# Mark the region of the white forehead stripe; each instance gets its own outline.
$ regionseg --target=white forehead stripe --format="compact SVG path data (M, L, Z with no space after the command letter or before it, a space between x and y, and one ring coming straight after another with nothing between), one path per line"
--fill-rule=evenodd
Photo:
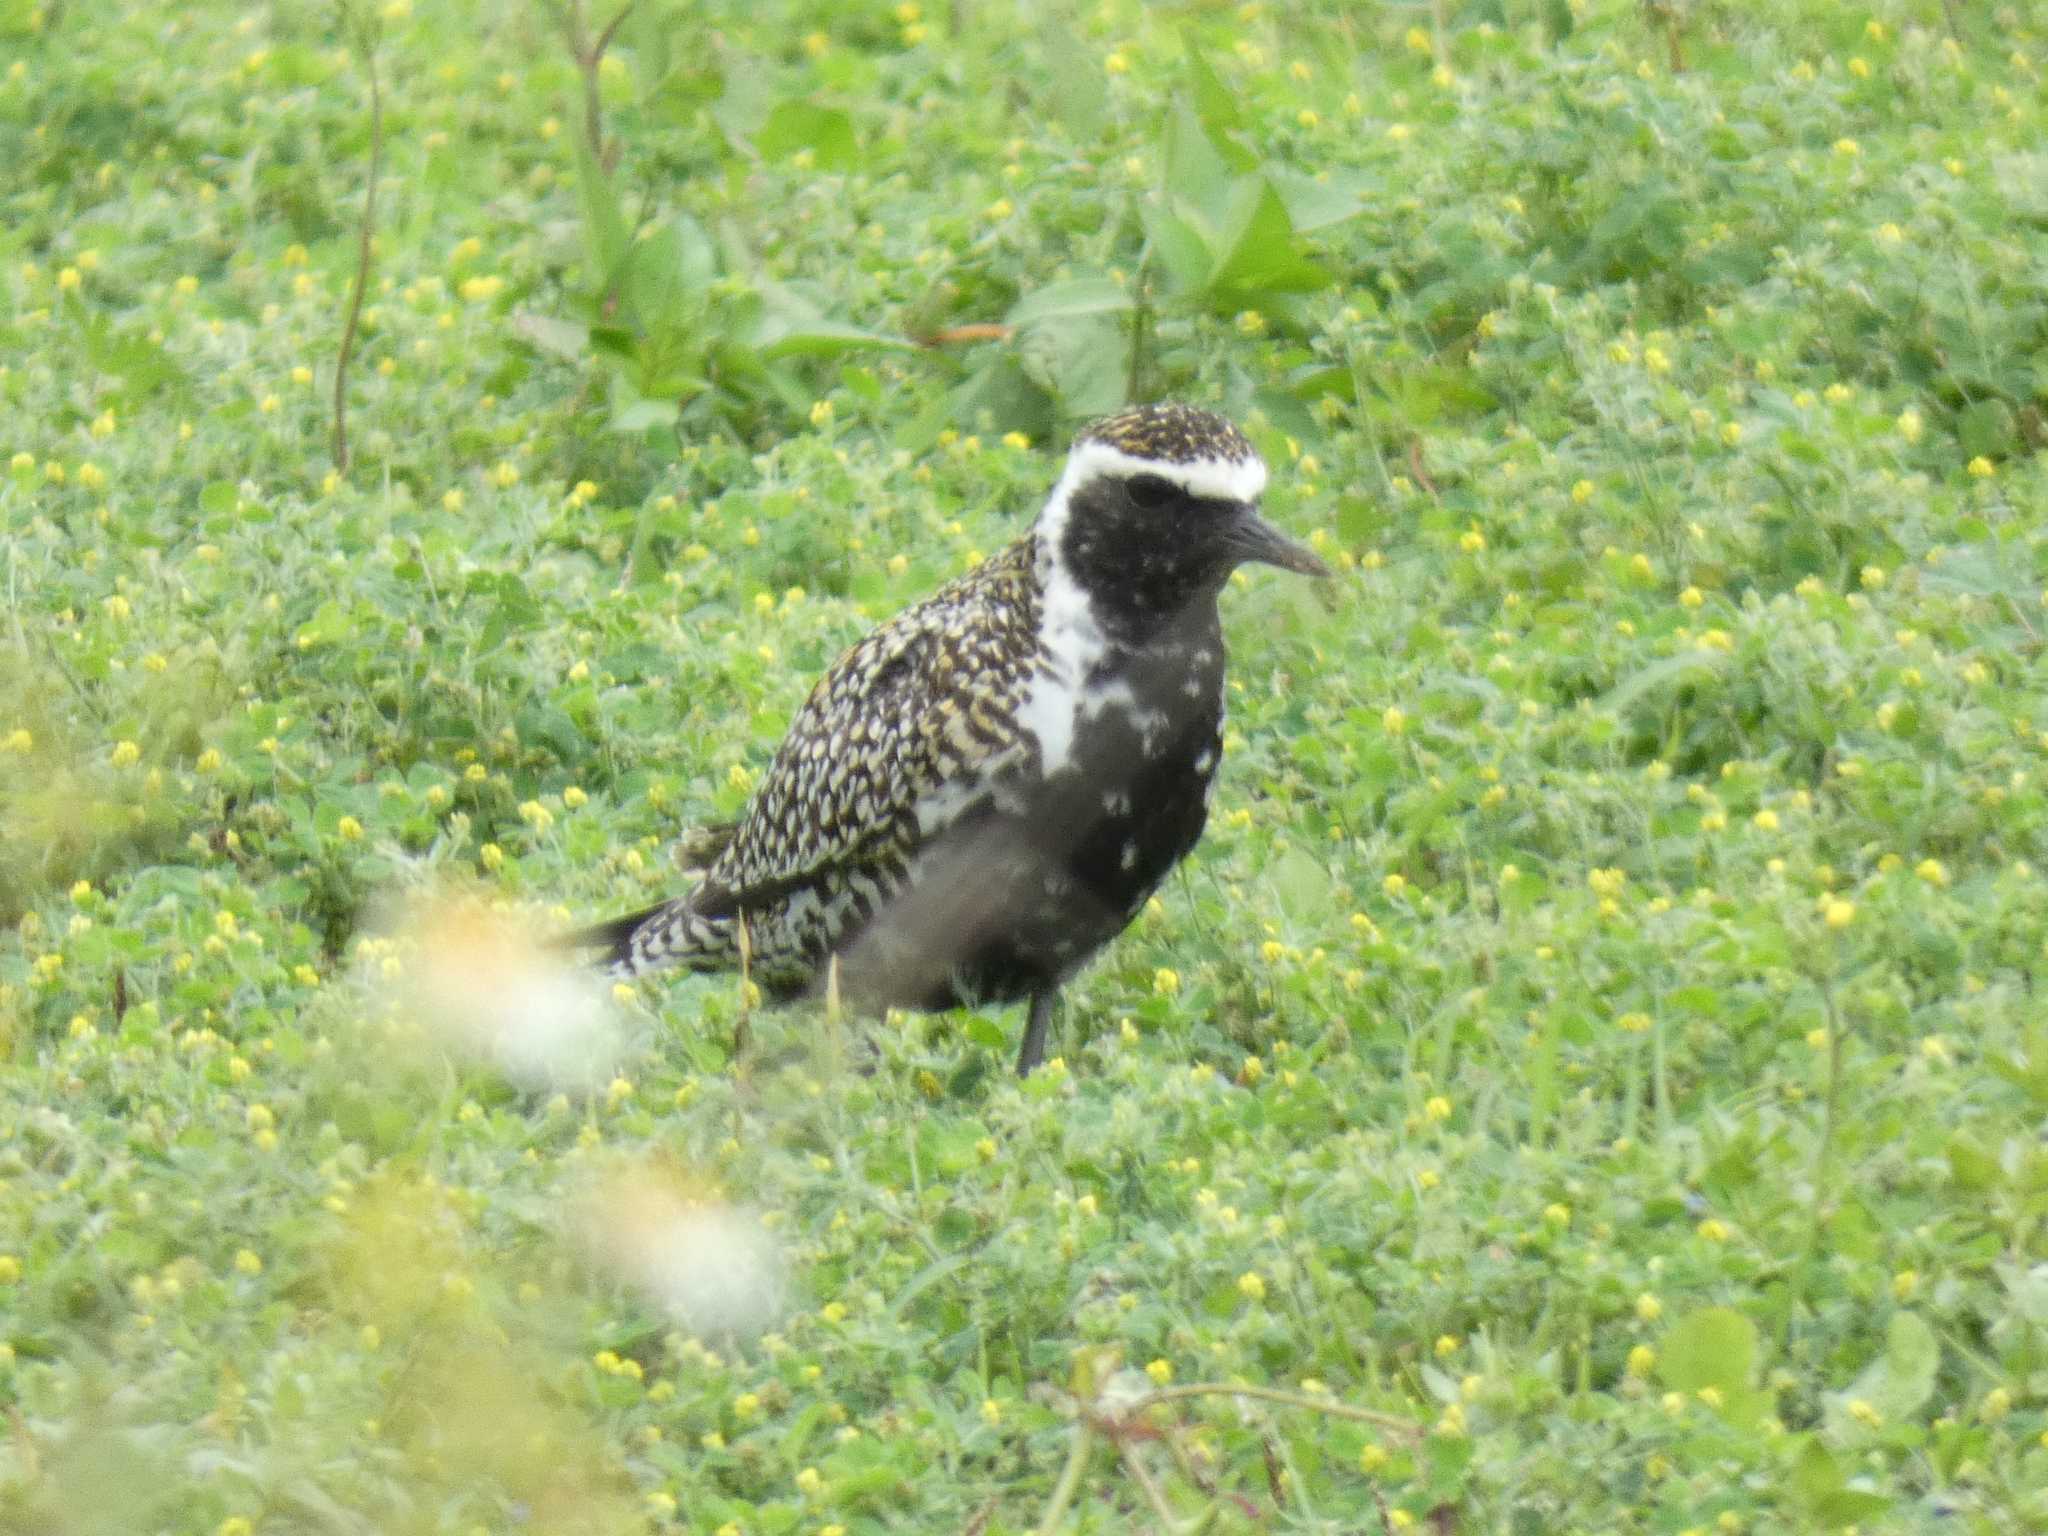
M1178 462L1137 457L1101 441L1085 440L1075 445L1061 483L1069 489L1103 473L1121 478L1147 473L1170 481L1194 497L1249 502L1259 498L1267 483L1267 466L1255 455L1244 459L1206 458Z

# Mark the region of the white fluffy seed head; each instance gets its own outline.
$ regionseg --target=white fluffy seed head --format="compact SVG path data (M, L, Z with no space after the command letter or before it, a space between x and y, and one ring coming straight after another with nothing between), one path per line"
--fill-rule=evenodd
M606 1269L661 1308L679 1328L699 1337L752 1338L776 1324L787 1308L788 1266L781 1248L757 1212L692 1192L686 1181L656 1169L642 1168L618 1173L601 1182L582 1202L578 1220L587 1246Z
M458 1056L489 1066L528 1091L592 1092L614 1078L627 1051L622 1029L603 982L545 948L525 923L470 902L452 902L413 910L406 925L413 940L398 975L401 1002L416 1018L425 1036Z

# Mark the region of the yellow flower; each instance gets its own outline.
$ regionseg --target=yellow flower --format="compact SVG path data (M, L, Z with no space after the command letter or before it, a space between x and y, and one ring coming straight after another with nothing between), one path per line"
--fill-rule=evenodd
M490 472L488 477L495 486L501 489L507 489L519 483L521 475L517 466L508 461L500 461Z
M1990 478L1996 476L1996 468L1988 458L1979 455L1972 458L1967 465L1967 471L1971 476L1979 478Z
M140 759L140 748L133 740L124 740L116 744L110 756L110 763L117 768L123 768L135 765Z
M343 816L337 824L336 829L338 835L345 841L358 841L364 836L364 830L360 822L353 816Z
M1161 967L1155 970L1153 978L1153 990L1156 995L1171 996L1179 992L1181 985L1181 979L1177 971L1170 968Z
M1767 808L1756 812L1752 819L1752 824L1759 830L1767 832L1775 832L1779 830L1780 822L1776 812Z
M1453 1111L1450 1101L1442 1095L1436 1095L1427 1100L1424 1107L1425 1116L1430 1121L1440 1123L1450 1118Z
M22 1274L22 1266L19 1258L11 1254L0 1254L0 1285L12 1285L18 1283Z
M1104 60L1104 68L1110 75L1123 75L1129 73L1130 63L1127 55L1122 50L1116 50L1109 53Z
M1237 1288L1244 1297L1255 1302L1262 1300L1266 1294L1266 1286L1262 1277L1256 1271L1247 1271L1238 1277Z
M806 1466L796 1474L795 1481L798 1490L807 1497L815 1497L822 1489L824 1484L822 1476L815 1467ZM989 1405L984 1403L985 1417Z
M1839 897L1829 897L1822 908L1823 920L1828 928L1838 931L1847 928L1855 919L1856 907L1853 901Z
M1484 533L1474 526L1461 535L1459 541L1459 548L1466 553L1482 552L1488 547Z
M1434 1341L1434 1352L1438 1358L1443 1359L1455 1354L1461 1346L1460 1338L1445 1333Z
M264 1267L262 1258L250 1249L244 1248L238 1251L234 1260L234 1267L238 1273L252 1276L260 1274Z
M1891 1290L1895 1300L1902 1302L1908 1301L1916 1294L1921 1280L1916 1271L1908 1268L1895 1273L1891 1283Z
M1727 1241L1730 1235L1729 1230L1725 1224L1716 1218L1707 1218L1698 1223L1696 1231L1699 1236L1708 1241L1717 1243Z
M820 399L813 403L809 412L810 423L815 428L823 428L834 420L835 410L833 403L827 399Z
M1389 735L1398 736L1404 733L1406 720L1404 712L1396 706L1389 705L1383 712L1381 719L1383 728Z
M244 1516L231 1516L221 1522L216 1530L216 1536L252 1536L253 1528L251 1521Z
M1895 427L1902 437L1910 444L1917 443L1923 434L1924 424L1921 414L1916 410L1909 407L1901 412L1895 420Z
M1946 887L1949 883L1949 875L1943 862L1933 858L1926 858L1915 866L1915 874L1926 883L1938 887Z
M982 1401L980 1412L985 1423L992 1427L1000 1426L1004 1413L1002 1403L992 1398L987 1398Z
M1148 1377L1157 1385L1167 1385L1173 1380L1174 1370L1171 1362L1163 1358L1155 1358L1146 1365L1144 1369Z
M1835 154L1845 158L1854 158L1860 154L1860 145L1855 139L1845 136L1836 140L1832 146Z

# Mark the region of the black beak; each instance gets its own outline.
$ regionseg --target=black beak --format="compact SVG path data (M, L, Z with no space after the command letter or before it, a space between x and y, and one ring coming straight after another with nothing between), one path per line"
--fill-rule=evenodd
M1309 576L1326 579L1333 575L1331 569L1310 549L1288 537L1261 516L1251 503L1242 504L1233 520L1228 537L1228 547L1238 563L1264 563Z

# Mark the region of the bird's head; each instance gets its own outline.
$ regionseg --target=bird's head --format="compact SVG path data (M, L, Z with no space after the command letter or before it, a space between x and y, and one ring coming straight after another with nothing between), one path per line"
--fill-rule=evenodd
M1089 424L1075 440L1066 467L1035 527L1043 556L1078 587L1104 625L1133 634L1153 629L1218 591L1234 569L1247 562L1261 562L1308 575L1329 576L1329 569L1312 551L1287 537L1257 512L1267 478L1266 466L1242 432L1218 414L1170 402L1133 408Z

